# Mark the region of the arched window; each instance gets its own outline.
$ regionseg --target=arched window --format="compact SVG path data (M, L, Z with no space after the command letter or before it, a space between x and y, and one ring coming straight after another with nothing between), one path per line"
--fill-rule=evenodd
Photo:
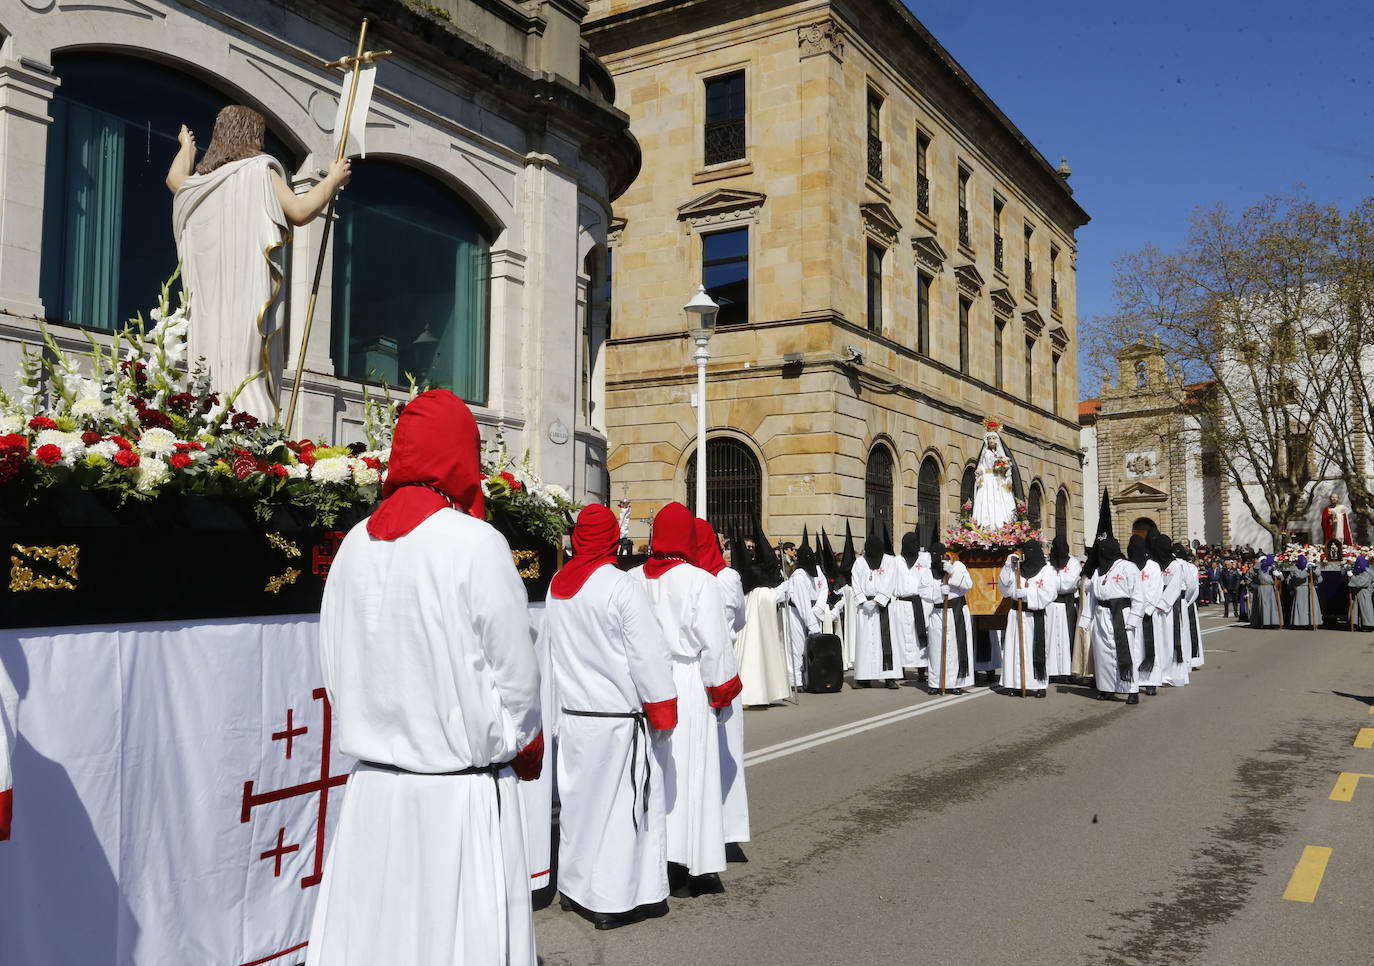
M1030 488L1027 500L1027 515L1030 525L1037 529L1041 528L1043 499L1041 486L1039 482L1033 482Z
M879 535L893 534L894 474L894 460L886 446L879 444L871 450L866 470L865 485L865 534L868 526L876 524Z
M339 197L334 249L332 351L337 374L343 378L400 385L412 376L418 384L449 389L469 403L485 404L487 396L488 312L490 229L454 192L430 176L396 162L370 158Z
M171 224L172 195L164 184L167 171L179 148L177 137L183 122L194 132L201 153L208 148L216 116L222 107L239 99L175 69L135 57L85 52L55 54L53 68L61 82L49 107L53 120L48 130L41 249L40 293L49 319L110 330L155 305L160 288L176 268L178 260ZM298 164L268 120L265 148L291 173Z
M966 513L971 507L976 487L976 472L974 467L971 463L965 470L961 478L960 497L960 514Z
M937 460L932 456L928 456L922 463L919 472L917 490L917 533L922 547L930 547L940 532L940 493L939 466Z
M1068 516L1069 512L1069 495L1066 489L1061 488L1058 493L1056 499L1055 517L1056 535L1062 535L1067 541L1069 538Z
M706 490L707 507L706 520L720 533L726 533L735 526L751 536L756 521L762 518L762 475L759 463L750 448L738 440L728 437L707 440ZM688 459L686 478L687 505L696 516L696 455L695 451Z

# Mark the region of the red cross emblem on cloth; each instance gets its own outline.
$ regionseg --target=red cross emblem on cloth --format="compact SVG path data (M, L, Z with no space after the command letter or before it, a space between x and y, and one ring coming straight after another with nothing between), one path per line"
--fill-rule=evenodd
M1122 574L1117 574L1111 579L1119 585L1124 582L1124 578ZM1104 581L1104 587L1106 586L1105 579Z
M342 531L328 531L324 536L324 541L313 548L312 553L312 573L326 579L336 553L345 535Z
M1036 581L1036 588L1044 588L1044 579L1042 578Z
M253 779L244 783L240 822L248 823L254 808L276 802L309 795L318 795L313 872L300 880L302 890L316 885L322 880L325 846L324 842L329 793L330 789L345 784L348 774L330 774L330 759L332 724L332 712L325 688L315 688L312 693L313 699L322 703L321 730L321 758L319 777L297 785L255 794ZM260 860L274 860L274 877L280 877L283 856L299 850L300 843L284 844L285 828L279 828L275 846L260 854ZM272 734L272 741L287 741L285 757L290 758L293 738L309 732L306 726L293 727L293 709L288 709L286 730Z

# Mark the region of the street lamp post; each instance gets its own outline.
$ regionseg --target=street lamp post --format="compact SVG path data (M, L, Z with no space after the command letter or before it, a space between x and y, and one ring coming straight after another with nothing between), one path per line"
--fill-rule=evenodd
M697 365L697 423L696 516L706 520L706 365L710 357L707 347L715 328L716 317L719 307L700 285L698 291L683 308L687 318L688 331L696 346L693 358Z

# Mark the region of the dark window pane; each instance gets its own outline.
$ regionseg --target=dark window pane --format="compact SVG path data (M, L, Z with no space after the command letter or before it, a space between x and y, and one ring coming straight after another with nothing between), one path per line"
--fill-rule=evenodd
M703 283L707 292L721 307L716 319L718 325L733 325L747 323L749 317L748 294L749 267L748 258L748 227L703 235Z
M761 468L752 451L744 443L728 438L708 439L706 475L707 505L706 519L719 534L728 534L735 528L752 535L756 520L761 520ZM697 456L695 452L689 457L686 476L686 505L696 516L696 468Z
M959 306L959 365L961 373L967 375L970 371L970 333L969 304L967 300L960 299Z
M709 165L745 158L745 112L746 108L744 72L737 73L710 79L705 82L706 106L704 162Z
M939 467L934 457L927 457L922 463L918 479L917 504L917 531L921 546L929 548L939 533L940 523L940 506Z
M878 445L871 451L866 471L865 488L866 534L869 526L876 525L879 535L891 535L893 531L893 508L894 504L893 459L886 447Z
M929 356L930 352L930 278L922 273L918 273L917 284L917 350L920 354Z
M401 385L412 375L418 383L449 389L470 403L486 402L489 268L489 241L486 225L455 194L427 175L393 162L370 160L339 198L334 255L333 300L333 354L337 373L345 378Z
M867 276L868 328L875 333L882 333L882 270L883 250L878 246L870 242L867 247Z

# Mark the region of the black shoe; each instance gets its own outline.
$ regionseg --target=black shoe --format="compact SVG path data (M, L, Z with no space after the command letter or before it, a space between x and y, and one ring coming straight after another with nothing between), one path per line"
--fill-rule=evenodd
M1035 692L1035 697L1038 698L1042 698L1042 699L1047 697L1047 691L1044 689L1040 689Z
M689 880L691 893L693 897L704 895L723 894L725 889L718 873L708 873L698 876L691 876Z
M566 896L560 893L559 896L559 906L562 911L573 911L577 908L577 904Z
M886 688L894 690L899 689L900 686L897 680L893 679L888 679L886 682Z
M1128 705L1135 705L1139 704L1139 693L1132 693L1128 695L1125 703Z
M963 695L965 692L963 688L955 688L947 690L947 694L954 695Z
M623 913L593 913L591 919L594 926L597 930L610 930L640 922L644 917L643 913L637 908Z
M669 911L669 905L665 899L661 901L640 906L639 909L645 919L653 919L660 918L667 915Z
M1152 696L1157 696L1157 686L1146 686L1140 690L1147 695Z
M1095 695L1096 700L1101 701L1115 701L1116 699L1114 693L1098 690Z
M693 894L691 888L687 868L679 864L669 862L668 867L668 878L670 895L675 898L691 898Z

